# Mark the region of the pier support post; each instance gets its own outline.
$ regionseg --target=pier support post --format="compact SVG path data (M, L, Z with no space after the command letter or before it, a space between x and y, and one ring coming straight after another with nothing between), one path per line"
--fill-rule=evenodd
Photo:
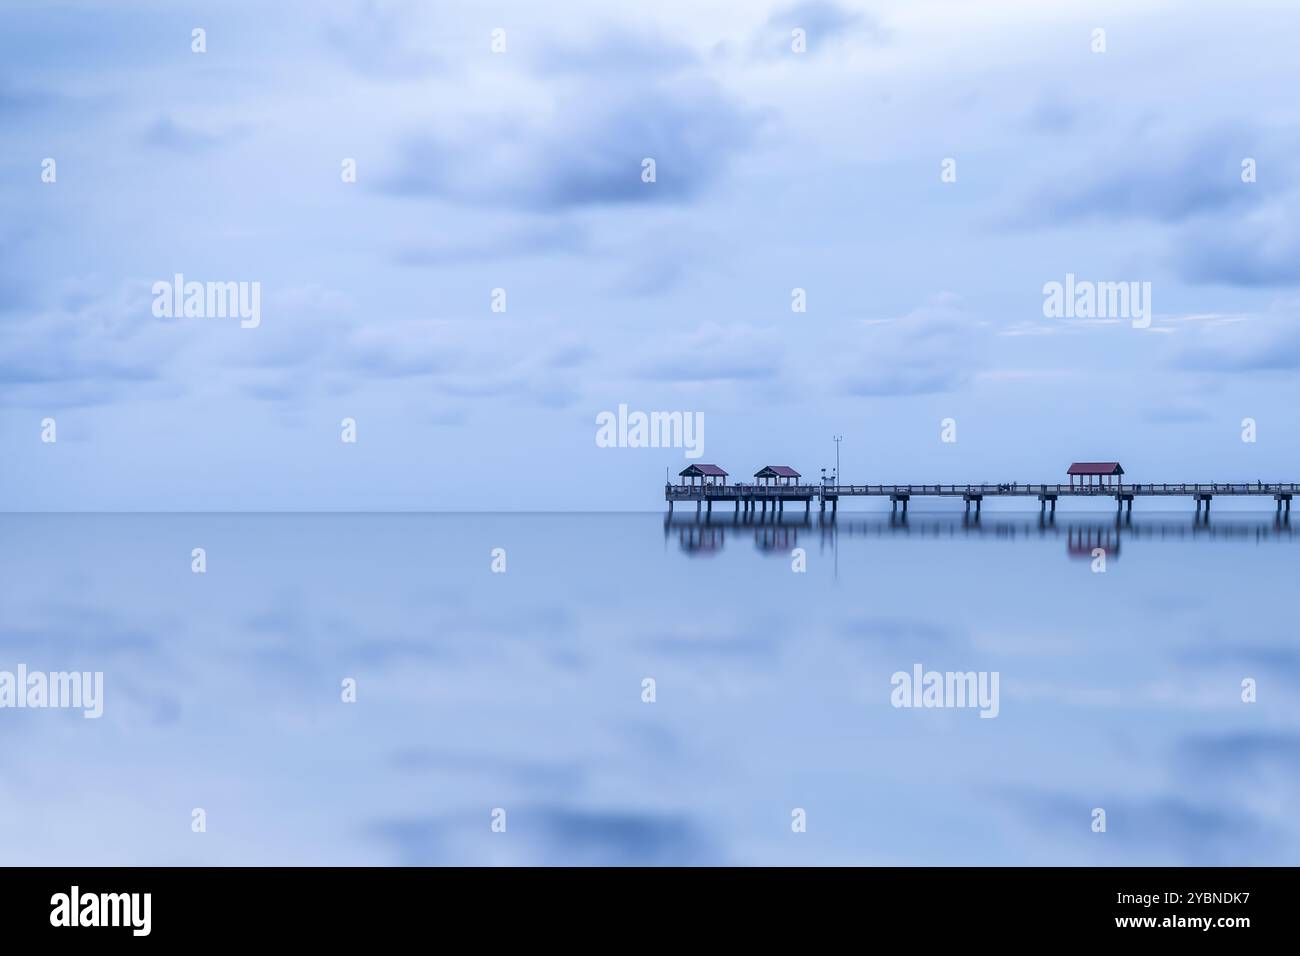
M712 511L713 503L712 499L707 502L707 514L711 515Z
M673 512L674 502L670 499L668 503L669 504L668 513L670 517Z

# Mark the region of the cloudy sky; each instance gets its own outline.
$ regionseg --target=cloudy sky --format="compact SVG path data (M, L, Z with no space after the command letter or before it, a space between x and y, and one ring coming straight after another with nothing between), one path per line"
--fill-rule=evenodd
M636 2L143 2L108 4L11 0L0 11L0 486L6 510L651 509L661 507L663 472L686 464L682 450L597 448L595 416L617 408L703 412L706 460L743 475L766 463L791 463L810 476L834 461L833 434L843 434L843 477L857 481L1056 480L1072 459L1121 459L1133 480L1297 480L1300 345L1300 119L1293 40L1300 16L1290 5L1066 2L668 0ZM1151 282L1152 323L1045 318L1043 286L1071 273L1084 280ZM156 318L151 286L180 273L190 280L260 282L261 326L248 330L229 318ZM939 441L942 419L956 419L957 443ZM357 421L356 444L340 441L342 419ZM1242 419L1256 419L1258 441L1242 442ZM806 289L807 312L791 311L793 288ZM506 312L491 311L493 289L507 290ZM194 28L206 30L206 53L192 52ZM57 442L41 441L45 418L57 422ZM656 182L641 181L645 157L656 160ZM794 29L806 32L807 52L791 50Z

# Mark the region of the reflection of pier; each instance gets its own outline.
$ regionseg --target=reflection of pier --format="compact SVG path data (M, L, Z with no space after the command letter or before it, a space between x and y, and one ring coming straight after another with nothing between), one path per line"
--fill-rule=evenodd
M722 527L708 523L683 524L677 527L679 545L682 551L695 555L710 556L721 550L725 543L724 537L725 531Z
M726 534L737 535L743 526L753 530L755 545L760 552L788 554L797 544L799 531L818 534L821 547L834 546L838 537L884 538L898 536L935 540L978 537L1009 541L1063 538L1069 557L1091 558L1093 548L1103 548L1110 559L1118 556L1122 543L1132 544L1146 540L1195 542L1201 540L1287 543L1299 540L1287 515L1270 519L1221 518L1211 523L1202 516L1183 518L1044 518L1037 515L1012 517L930 516L920 518L885 515L844 518L784 518L779 515L762 520L735 520L735 515L664 517L664 537L676 532L682 550L691 553L715 553L726 544Z
M784 555L797 545L799 524L767 524L758 526L754 529L755 543L760 552L779 552Z
M726 543L728 534L734 536L742 532L732 520L698 520L665 521L665 538L671 533L675 533L680 550L694 556L711 556L722 550ZM798 543L799 530L812 527L811 521L765 522L745 523L752 530L755 547L761 553L787 555Z
M1110 558L1118 557L1120 550L1120 525L1116 523L1107 525L1073 525L1067 528L1067 552L1070 556L1088 559L1094 557L1094 550L1101 549Z

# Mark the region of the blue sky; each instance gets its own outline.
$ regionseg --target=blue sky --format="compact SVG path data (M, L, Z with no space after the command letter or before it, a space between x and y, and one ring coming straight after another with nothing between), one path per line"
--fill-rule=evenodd
M0 483L6 510L642 509L660 507L662 473L686 464L681 450L597 448L595 416L618 407L703 412L706 460L743 475L766 463L791 463L810 476L835 458L831 434L843 434L843 476L856 481L1056 480L1072 459L1121 459L1133 480L1297 480L1300 123L1292 42L1300 15L1285 4L1072 3L843 2L475 3L18 3L0 10L0 433L6 453ZM1097 281L1151 282L1152 326L1045 318L1042 286L1071 274ZM262 323L154 317L151 286L178 273L199 281L259 281ZM357 420L357 443L340 442L341 419ZM942 419L957 420L957 443L940 442ZM790 311L794 287L807 289L807 313ZM206 30L207 53L190 52L193 28ZM507 290L507 312L490 311L492 289ZM808 52L790 51L792 29L806 30ZM57 420L57 443L40 441L44 418ZM641 182L642 158L656 159L656 183ZM1257 420L1258 441L1241 442L1244 417ZM42 183L42 159L56 159L57 182ZM940 181L944 159L956 159L957 182ZM1241 182L1245 157L1257 161L1257 182ZM343 159L356 159L357 182L340 179ZM1094 28L1105 29L1106 52L1092 52ZM505 30L506 52L490 49L496 28Z

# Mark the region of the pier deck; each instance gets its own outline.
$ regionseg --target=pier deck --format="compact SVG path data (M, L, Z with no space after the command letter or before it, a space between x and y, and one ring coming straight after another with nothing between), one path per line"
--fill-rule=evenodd
M1204 508L1207 513L1213 496L1273 497L1277 511L1289 514L1292 496L1300 492L1300 483L1143 483L1102 485L1037 483L806 485L706 484L665 484L665 498L671 511L675 502L696 502L698 511L705 507L711 512L714 502L735 502L735 511L784 511L787 502L803 502L808 512L814 500L824 512L828 503L834 512L841 497L889 497L895 510L900 504L905 512L911 497L962 497L968 512L973 504L977 513L984 498L1028 497L1038 499L1041 510L1054 509L1059 498L1115 498L1118 508L1131 510L1134 498L1153 497L1190 497L1195 501L1198 514Z

